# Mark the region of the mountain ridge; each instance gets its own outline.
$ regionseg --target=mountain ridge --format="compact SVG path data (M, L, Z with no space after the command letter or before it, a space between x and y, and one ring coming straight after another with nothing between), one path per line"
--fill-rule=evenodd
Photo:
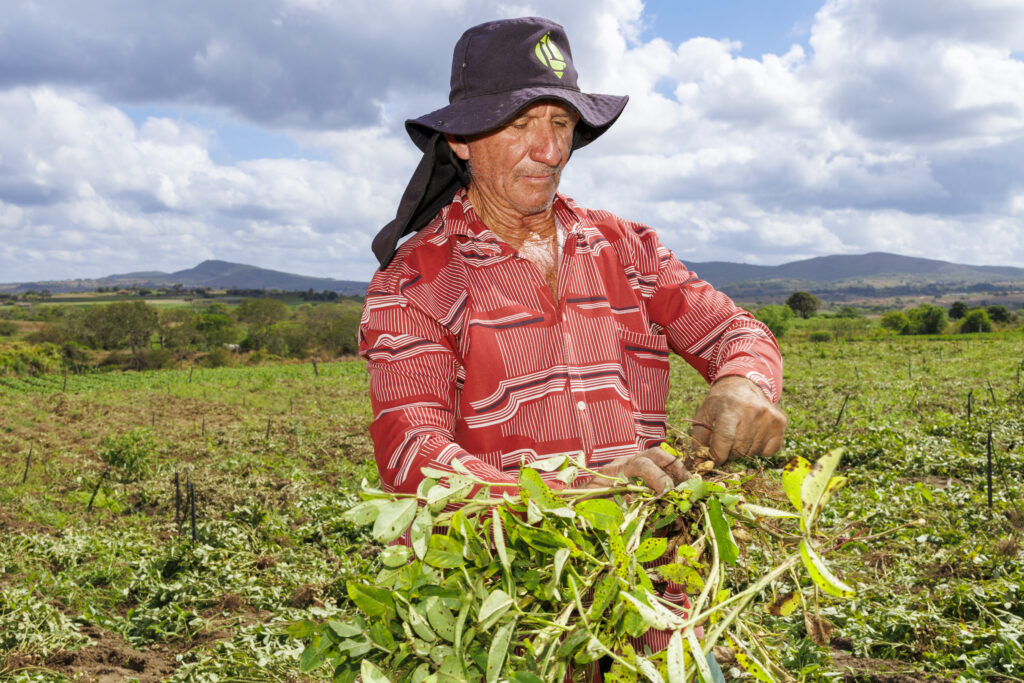
M866 254L820 256L772 266L716 261L701 262L684 260L686 266L704 280L732 295L738 293L775 295L786 290L803 289L824 291L885 286L897 283L903 285L979 285L1005 283L1018 283L1024 286L1024 268L1008 266L976 266L882 252L870 252ZM308 276L215 259L202 262L191 268L173 272L149 271L116 274L98 278L58 280L0 284L0 292L11 293L47 289L53 293L91 291L99 287L171 287L177 284L191 288L199 287L296 291L333 291L345 296L364 296L368 282Z

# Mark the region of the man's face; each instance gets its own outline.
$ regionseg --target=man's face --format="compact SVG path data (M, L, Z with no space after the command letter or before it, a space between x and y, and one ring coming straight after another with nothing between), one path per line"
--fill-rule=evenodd
M551 206L559 183L561 172L569 157L574 129L579 116L571 109L556 102L540 102L522 111L519 116L499 130L462 142L449 138L449 144L458 156L469 163L472 174L472 188L486 206L479 208L499 213L526 216L543 212Z

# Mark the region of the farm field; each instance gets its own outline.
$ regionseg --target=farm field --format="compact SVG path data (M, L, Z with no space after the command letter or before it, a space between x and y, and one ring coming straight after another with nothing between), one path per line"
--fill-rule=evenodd
M358 499L359 481L377 477L367 430L371 417L363 362L353 360L318 364L278 364L253 367L68 375L0 378L0 681L267 681L328 679L327 667L302 674L298 661L305 645L284 632L288 625L304 619L344 619L352 612L345 581L377 574L379 559L370 535L340 518ZM790 419L786 448L775 458L729 465L777 483L781 466L797 454L813 461L834 447L845 447L841 471L849 480L825 510L828 524L845 528L849 541L827 557L836 574L859 590L853 599L820 598L819 613L835 627L824 647L808 639L803 616L763 617L762 625L794 679L812 681L1024 681L1024 384L1024 338L1020 334L830 342L782 341L786 361L784 405ZM681 429L700 403L704 383L684 362L674 359L670 419ZM195 504L195 542L189 504L189 483ZM987 487L989 442L991 446L991 506Z

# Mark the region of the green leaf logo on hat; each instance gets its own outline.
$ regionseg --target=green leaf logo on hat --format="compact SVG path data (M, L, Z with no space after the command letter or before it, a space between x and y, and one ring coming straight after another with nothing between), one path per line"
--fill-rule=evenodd
M540 62L551 69L558 78L562 78L566 65L565 58L557 47L550 39L550 34L546 33L536 45L535 50L536 55Z

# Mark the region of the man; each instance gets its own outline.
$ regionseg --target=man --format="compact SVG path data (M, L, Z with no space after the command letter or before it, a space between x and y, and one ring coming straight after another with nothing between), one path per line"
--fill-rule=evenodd
M580 92L567 38L561 26L538 17L489 22L467 30L454 49L449 106L406 123L407 131L424 154L393 220L373 241L381 266L368 289L360 332L360 352L368 361L374 417L371 429L382 483L387 491L414 492L422 479L421 466L450 471L455 458L482 479L514 486L521 463L557 455L583 453L590 468L601 474L580 477L572 486L606 486L610 477L638 477L660 493L688 476L679 461L656 446L665 438L670 350L680 354L712 384L695 417L694 438L709 446L717 462L744 455L772 454L781 447L786 418L774 405L781 392L781 357L769 330L690 272L663 246L650 228L581 206L556 191L562 171L572 152L599 137L620 116L628 98ZM400 237L416 233L395 252Z

